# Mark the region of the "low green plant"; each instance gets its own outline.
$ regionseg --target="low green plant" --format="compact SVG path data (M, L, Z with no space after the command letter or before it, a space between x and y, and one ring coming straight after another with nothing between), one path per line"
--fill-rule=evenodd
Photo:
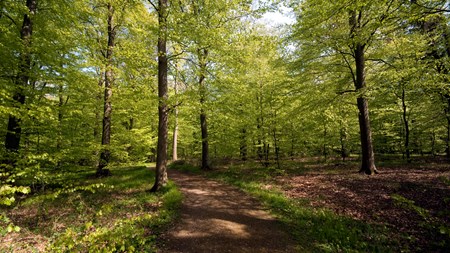
M402 207L413 211L420 215L423 219L427 221L430 219L430 215L429 211L417 205L416 205L414 201L406 198L400 195L394 194L391 197L397 205Z
M442 181L442 182L448 186L450 186L450 178L448 177L447 177L442 176L438 178Z
M252 173L244 172L240 169L230 168L227 170L214 172L208 175L214 178L219 179L240 188L261 200L280 220L287 224L291 233L297 238L301 252L395 252L397 247L393 238L388 238L388 230L384 227L366 223L342 216L337 215L329 210L319 208L315 208L305 205L305 200L299 200L287 198L278 187L264 187L267 182L267 170L262 168L257 170Z
M73 168L73 173L67 171L60 180L65 183L59 187L45 190L25 197L11 208L2 208L6 215L0 217L2 224L12 223L2 217L15 217L14 226L19 226L22 230L14 232L15 227L10 228L17 238L21 239L21 235L46 239L40 243L46 243L46 252L153 252L157 250L156 238L168 223L172 222L177 215L182 196L172 181L157 194L149 192L155 173L146 166L115 166L110 168L114 176L99 179L92 177L92 171L84 173L82 169L77 170L81 172L76 174L77 168ZM25 249L27 251L34 251L33 245L24 245L20 239L10 245L0 245L0 251L5 250ZM27 214L19 216L16 212Z
M446 225L439 222L436 218L432 216L428 210L417 205L414 201L400 195L394 194L391 197L396 205L408 210L410 210L418 214L423 220L423 221L418 224L424 229L427 230L430 234L434 234L434 239L439 248L447 248L450 244L450 228Z
M183 160L178 160L173 162L169 165L170 170L171 169L178 170L180 171L194 173L200 173L201 171L201 169L197 166L195 166Z

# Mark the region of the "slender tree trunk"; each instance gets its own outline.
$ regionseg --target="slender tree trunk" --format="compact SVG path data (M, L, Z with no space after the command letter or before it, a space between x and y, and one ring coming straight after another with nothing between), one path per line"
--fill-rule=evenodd
M132 116L131 118L130 116L128 126L128 130L130 131L134 129L134 124L135 120Z
M167 50L166 45L167 41L167 25L166 20L168 0L158 0L158 21L159 25L158 44L157 48L158 54L158 95L159 99L158 112L158 132L157 153L156 164L155 181L153 186L150 191L154 193L166 185L168 181L167 170L167 157L168 135L168 84L167 77L168 69Z
M270 163L269 162L270 149L270 145L268 142L267 145L265 140L264 143L264 166L267 167L268 167Z
M262 138L262 134L261 132L262 124L261 126L262 119L258 117L257 120L258 139L257 142L257 155L258 159L262 162L263 158Z
M293 122L290 122L291 127L290 125L291 132L290 130L291 136L290 150L289 154L291 158L291 160L294 160L295 148L295 137L296 139L294 132L294 126Z
M361 26L361 13L357 14L358 13L354 10L349 11L350 37L354 41L352 46L354 59L355 59L356 76L354 78L354 83L356 91L360 94L357 100L357 105L359 113L360 138L362 158L360 172L371 175L377 173L375 162L370 125L368 101L364 96L364 92L366 87L365 76L365 46L362 42L358 41L358 33Z
M63 86L61 83L59 86L58 95L59 99L58 106L58 129L57 146L56 144L57 150L60 150L62 147L62 129L63 111L64 100L63 93Z
M202 108L200 116L201 127L202 147L202 159L201 168L204 170L208 170L210 169L209 160L209 146L208 137L207 120L205 111Z
M342 125L340 131L340 135L341 153L341 157L343 162L345 162L345 160L348 155L347 153L348 153L347 149L346 144L347 137L346 130Z
M360 172L370 175L377 173L375 162L370 125L369 112L368 100L362 95L357 98L357 104L359 112L360 138L361 142L362 160ZM364 45L356 43L354 52L355 56L356 70L356 80L355 87L358 92L363 92L366 87L365 78L365 70Z
M103 169L109 164L110 158L110 152L109 148L111 133L111 126L112 106L111 102L112 94L112 88L114 81L113 60L112 60L115 44L115 28L113 23L114 9L112 5L108 2L108 18L107 22L108 36L108 47L106 51L106 58L105 79L104 102L104 106L102 138L102 147L99 164L97 168L97 176L109 176L111 172L107 169Z
M407 115L407 109L406 100L405 89L402 85L402 98L401 96L402 101L402 105L403 113L402 115L404 124L405 132L405 138L404 147L405 149L407 162L409 163L411 162L410 151L409 143L410 135L409 123Z
M446 148L446 157L449 162L450 160L450 116L447 116L447 131Z
M179 109L175 108L175 114L174 125L173 138L173 142L172 159L173 161L177 161L178 159L178 123L178 110Z
M273 129L273 139L274 143L275 155L277 166L278 169L281 169L280 160L280 156L279 151L280 153L280 147L278 145L278 138L276 133L276 129Z
M31 16L35 14L37 9L37 0L26 0L26 6L29 12L24 15L24 17L20 33L23 46L23 50L20 54L20 59L18 76L15 80L15 93L13 96L13 100L17 103L15 107L25 104L25 98L24 90L28 83L30 78L31 62L31 41L33 29L33 24ZM19 149L22 130L20 117L10 114L8 119L7 132L5 139L5 146L6 150L12 153L16 153Z
M432 132L430 137L431 141L431 154L434 158L435 157L436 149L436 138L434 130L432 131L434 132Z
M173 138L172 153L172 160L177 162L178 158L178 113L178 106L176 106L174 110L175 117L174 122ZM177 99L178 92L177 75L178 67L176 63L175 64L175 71L174 86L174 90L175 96ZM177 100L176 103L177 105Z
M246 130L247 129L243 128L241 133L242 133L241 137L240 154L242 162L247 160L247 145L246 134Z
M257 147L257 156L261 163L263 163L263 156L264 158L263 149L263 137L262 128L264 123L263 110L262 91L262 85L260 82L259 87L259 93L256 98L258 103L259 116L257 118L257 130L258 134ZM265 146L265 141L264 144Z
M327 148L326 144L327 138L327 130L326 123L324 123L323 142L323 152L324 160L326 163L327 159Z
M446 157L449 162L450 160L450 95L444 94L446 95L441 95L446 103L446 107L444 110L445 115L446 115L447 124L447 128L446 145Z
M102 99L102 92L99 91L103 89L105 73L102 69L99 74L99 80L98 82L99 92L97 93L96 100L97 101L95 109L95 123L93 131L93 138L95 142L99 139L100 129L103 127L100 123L101 115L101 111L99 107L97 105L101 103ZM96 147L93 153L95 157L99 157L99 151ZM95 167L98 168L99 166L99 159L95 159Z
M208 136L207 117L205 109L206 97L206 91L207 93L206 87L204 81L206 77L205 75L206 73L207 63L208 49L199 49L198 52L200 71L198 85L199 83L200 101L200 107L201 105L200 114L201 135L202 141L202 156L201 169L206 170L210 170L209 159L209 143Z
M63 133L62 127L63 128L62 124L63 118L63 112L64 98L63 94L64 88L63 84L59 84L58 97L59 95L58 110L58 134L57 138L56 149L59 151L61 151L62 147L63 135L62 137ZM59 168L61 167L61 161L62 157L58 157L58 159L56 167Z

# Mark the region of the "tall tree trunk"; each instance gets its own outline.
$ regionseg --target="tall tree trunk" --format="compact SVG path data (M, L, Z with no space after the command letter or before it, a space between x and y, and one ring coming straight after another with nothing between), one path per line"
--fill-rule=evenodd
M295 129L294 125L292 121L290 121L290 131L291 137L290 135L291 142L289 155L292 161L293 159L294 161L295 149L295 140L296 138L294 130Z
M364 97L364 93L357 98L357 104L359 112L360 138L361 143L362 159L361 167L360 172L370 175L377 173L377 170L375 165L374 152L373 148L371 132L369 114L368 100ZM363 93L366 87L365 78L365 59L364 52L365 46L360 44L361 43L356 43L354 50L356 70L356 80L355 87L358 92Z
M411 162L410 151L409 143L410 135L409 123L407 115L407 107L406 102L405 87L402 86L402 98L401 96L402 101L402 105L403 113L402 115L404 124L405 132L405 138L404 147L405 149L407 162L409 163Z
M257 144L257 157L262 164L263 162L263 157L264 159L263 150L263 129L264 120L263 113L262 88L263 88L261 82L259 84L259 88L257 97L256 97L258 104L259 115L257 118L257 133L258 137ZM265 141L264 144L265 146Z
M348 153L346 145L347 137L346 130L344 126L341 126L340 133L340 142L341 150L340 150L342 161L344 162L348 155Z
M268 142L266 145L266 140L264 140L263 144L264 150L263 148L264 154L264 166L267 167L270 165L269 161L270 149L270 145Z
M175 106L174 113L175 114L173 135L172 152L172 160L177 162L178 158L178 112L178 106ZM177 63L175 63L175 68L174 87L174 91L176 99L177 99L178 91L178 85L177 81L178 69ZM176 101L176 105L178 102L179 101Z
M327 155L328 155L326 142L328 137L327 134L327 129L326 122L324 122L324 126L323 139L323 153L325 163L327 160Z
M449 162L450 160L450 115L447 115L446 120L447 118L447 131L446 148L446 157Z
M368 101L364 94L366 86L365 77L365 45L358 38L361 27L361 17L362 19L361 11L358 16L356 10L351 10L349 13L350 37L354 41L352 45L353 55L355 60L356 76L354 76L354 83L357 93L360 94L357 100L357 104L359 115L360 137L362 158L360 173L365 173L369 175L377 173L375 162L370 125Z
M25 104L25 98L24 90L28 83L30 78L31 62L31 41L33 29L33 24L31 16L35 14L37 9L37 0L27 0L26 5L28 12L24 16L20 34L23 46L23 50L20 54L20 59L18 75L15 81L16 90L12 100L17 103L15 107ZM10 114L8 119L7 132L5 139L5 146L6 150L12 153L19 152L21 135L22 130L20 117Z
M262 125L262 120L259 116L257 119L258 141L257 139L257 157L262 163L263 158L262 137L262 129L261 131Z
M59 99L58 106L58 134L56 147L58 151L59 150L62 148L62 129L63 111L64 99L63 92L64 88L62 84L59 85L58 95Z
M111 133L111 124L112 106L111 102L112 94L112 87L114 82L113 59L112 60L115 44L115 28L113 23L114 9L110 2L108 5L108 18L107 22L108 36L108 46L106 52L105 84L104 97L104 111L103 118L102 143L102 148L100 156L100 160L97 169L97 176L106 176L110 175L110 171L108 169L104 169L108 164L110 160L110 152L109 148Z
M179 109L175 108L175 112L174 127L173 133L172 158L173 161L177 161L178 159L178 128L179 130L178 123L178 110Z
M244 127L241 132L242 133L241 137L240 154L242 162L247 160L247 149L246 130Z
M446 107L444 108L444 112L446 116L447 123L447 127L446 146L446 157L449 162L450 160L450 95L447 94L443 95L441 93L441 95L443 99L446 103Z
M280 160L280 147L278 145L278 138L276 133L276 129L273 129L273 138L274 144L275 156L278 170L279 169L281 169Z
M434 130L433 130L430 137L431 141L431 153L432 157L435 157L436 153L436 135Z
M99 80L98 82L99 92L97 92L96 99L95 114L95 122L93 132L93 138L95 142L99 139L100 131L102 127L100 123L101 115L101 111L99 107L96 105L100 104L103 99L102 93L103 92L99 91L103 89L105 73L102 69L99 74ZM94 156L97 157L99 156L99 151L96 147L93 153ZM99 159L95 159L95 167L97 167L98 169L99 163Z
M210 170L209 159L209 143L208 136L207 117L205 109L206 97L207 90L204 81L206 77L207 59L208 53L208 49L198 49L199 65L200 69L198 85L199 83L200 103L201 108L200 111L200 123L201 127L202 149L202 154L201 169L206 170Z
M201 169L205 170L209 170L210 169L209 160L209 145L208 138L207 119L206 114L204 109L201 109L200 119L201 125L202 148L202 156Z
M58 134L57 138L56 149L62 153L61 151L62 147L63 136L63 128L62 124L63 118L63 112L64 98L63 94L64 90L64 88L63 84L59 84L58 97L59 95L58 110ZM61 162L62 158L61 156L57 158L57 163L56 167L59 168L61 167Z
M158 136L157 151L156 166L155 181L153 186L150 191L155 192L167 184L168 180L167 171L167 157L168 135L168 80L167 82L168 65L166 44L167 36L167 25L166 20L168 0L158 0L158 20L159 26L158 41L158 45L157 49L158 53L158 95L159 99L158 110Z

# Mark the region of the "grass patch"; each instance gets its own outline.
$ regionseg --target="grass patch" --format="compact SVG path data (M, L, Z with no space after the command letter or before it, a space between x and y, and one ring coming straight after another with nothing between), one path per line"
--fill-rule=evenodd
M178 170L183 172L194 173L200 173L203 171L198 167L193 165L183 160L178 160L173 162L169 165L170 170L171 169L173 169Z
M18 199L13 207L0 209L0 213L5 214L14 225L20 227L20 231L7 234L1 237L0 246L0 252L156 252L156 237L175 217L182 198L181 194L171 182L157 194L148 192L154 179L154 172L149 170L147 166L141 166L118 166L110 168L114 176L98 179L92 177L92 171L88 172L74 168L66 173L59 179L61 187L53 187Z
M305 200L290 199L283 195L280 189L276 187L266 187L271 181L274 170L269 168L259 168L251 165L246 167L251 169L245 169L241 166L236 166L230 167L225 170L216 171L208 174L209 176L239 187L259 199L283 222L288 225L290 231L298 241L301 252L395 252L398 247L391 237L389 239L389 231L383 227L366 223L342 216L337 215L329 210L310 207L306 205Z
M184 163L171 167L179 170L193 172L200 172L208 176L236 186L256 197L266 205L283 223L287 224L289 230L297 240L300 252L396 252L399 247L393 242L389 232L385 227L370 224L347 217L338 215L327 209L310 207L308 200L287 198L279 187L285 187L274 182L274 176L296 175L303 174L317 168L311 163L292 163L293 166L285 166L281 168L271 167L264 168L256 162L248 163L225 164L223 168L210 172L202 172L194 166ZM327 168L333 173L336 165L332 163Z

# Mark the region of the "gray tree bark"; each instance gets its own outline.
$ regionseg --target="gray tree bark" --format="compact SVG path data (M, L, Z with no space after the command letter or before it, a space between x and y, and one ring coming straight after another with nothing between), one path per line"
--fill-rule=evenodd
M158 54L158 95L159 99L158 112L158 136L157 151L156 166L155 181L153 186L150 191L154 193L166 185L168 181L167 170L167 157L168 135L168 84L167 77L168 69L167 50L166 46L167 42L167 17L166 19L168 2L167 0L158 0L158 19L159 25L158 44L157 48Z

